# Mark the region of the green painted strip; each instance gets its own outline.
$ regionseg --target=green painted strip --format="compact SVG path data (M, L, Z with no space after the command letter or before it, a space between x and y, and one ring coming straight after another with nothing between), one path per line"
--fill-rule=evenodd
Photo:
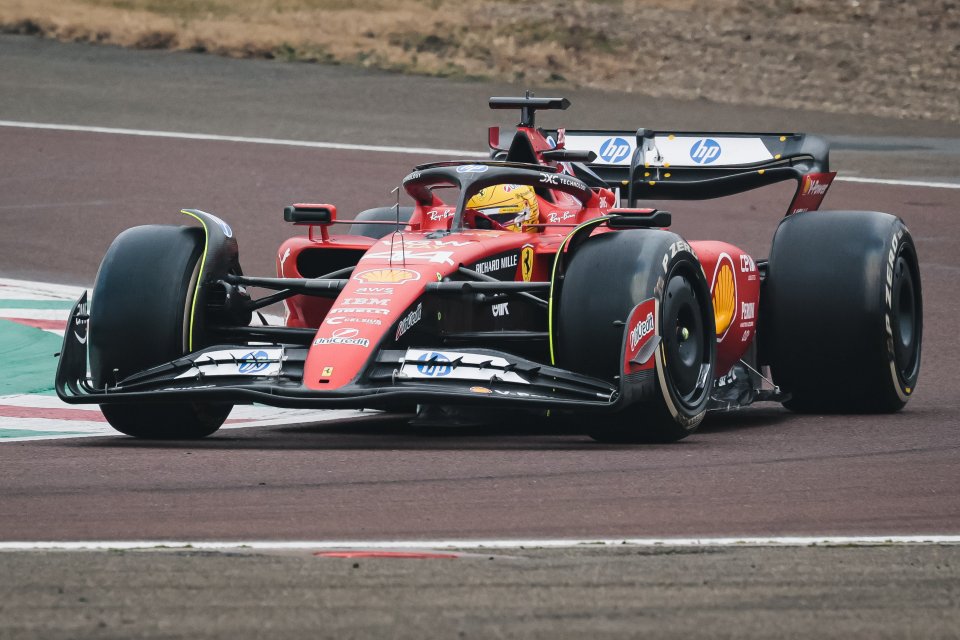
M60 431L42 431L30 430L4 429L0 428L0 440L12 438L20 438L41 436L74 435L81 435L86 432Z
M0 395L6 395L47 392L53 389L57 360L52 356L61 350L63 340L52 333L0 319L0 362L3 362L3 374L0 378Z
M0 308L8 309L10 308L21 309L54 310L60 310L58 309L70 310L75 302L68 300L31 300L9 299L0 299Z

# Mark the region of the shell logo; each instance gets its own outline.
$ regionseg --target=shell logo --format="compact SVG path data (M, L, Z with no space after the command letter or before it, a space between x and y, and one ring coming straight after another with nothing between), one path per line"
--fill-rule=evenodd
M720 340L732 324L737 306L737 289L732 260L728 254L721 254L716 267L711 294L714 310L716 329L716 334Z
M406 269L371 269L354 274L353 279L361 282L377 284L403 284L407 282L416 281L420 279L420 274L414 271Z

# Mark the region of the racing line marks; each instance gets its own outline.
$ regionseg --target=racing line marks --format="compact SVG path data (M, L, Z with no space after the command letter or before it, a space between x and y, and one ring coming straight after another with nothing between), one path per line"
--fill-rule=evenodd
M378 145L370 145L268 138L135 129L0 120L0 127L7 127L79 132L210 141L233 142L356 151L445 156L465 158L488 158L488 154L475 151L431 148ZM902 186L954 189L960 189L960 183L934 182L927 181L837 176L836 181Z

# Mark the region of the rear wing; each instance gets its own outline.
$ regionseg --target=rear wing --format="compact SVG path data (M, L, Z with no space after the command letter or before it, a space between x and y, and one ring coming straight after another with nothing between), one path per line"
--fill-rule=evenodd
M817 209L836 174L829 171L829 144L821 138L807 134L790 133L674 132L639 129L635 131L559 129L543 133L554 138L559 148L571 151L593 151L597 157L588 163L571 163L575 174L582 179L597 186L603 185L618 191L629 207L635 207L637 200L686 200L707 199L731 195L786 180L794 179L799 184L786 214Z

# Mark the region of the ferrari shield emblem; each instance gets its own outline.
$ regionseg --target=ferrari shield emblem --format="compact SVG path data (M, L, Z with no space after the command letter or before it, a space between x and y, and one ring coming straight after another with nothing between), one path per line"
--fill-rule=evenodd
M522 279L525 283L531 281L534 261L534 248L530 245L525 245L521 251L521 271Z

